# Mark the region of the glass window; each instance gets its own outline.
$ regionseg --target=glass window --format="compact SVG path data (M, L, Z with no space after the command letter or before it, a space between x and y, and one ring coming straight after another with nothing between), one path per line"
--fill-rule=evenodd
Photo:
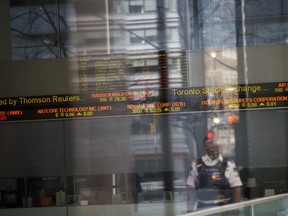
M155 12L156 10L156 1L150 0L146 0L145 2L144 0L145 8L145 12Z
M136 30L138 31L134 31L130 33L130 39L131 43L145 43L144 38L145 40L144 35L145 34L143 30Z
M147 29L149 30L145 30L145 39L150 42L157 42L158 38L157 31L154 29Z
M76 30L75 21L75 12L72 4L61 4L57 5L56 1L49 1L45 0L41 2L29 2L13 0L10 4L11 17L10 21L12 44L12 60L39 59L68 57L75 56L75 47L73 41L69 38L68 33Z
M143 1L141 0L129 0L129 13L143 13Z
M141 13L142 11L142 5L129 5L129 13Z
M184 215L196 211L190 215L287 215L288 184L287 111L288 104L287 17L288 2L284 0L156 0L44 0L38 1L12 0L0 2L0 21L2 28L0 46L6 48L0 54L1 66L0 109L0 215L55 215L59 216L98 215L108 216L119 215L131 216L148 215Z

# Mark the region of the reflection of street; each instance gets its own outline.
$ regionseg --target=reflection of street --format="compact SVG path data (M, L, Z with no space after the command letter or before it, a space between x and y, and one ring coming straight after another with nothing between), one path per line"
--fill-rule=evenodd
M164 191L164 185L163 181L159 181L147 182L141 183L142 188L142 192L139 195L139 201L143 203L148 202L152 202L150 203L157 202L164 202L168 200L181 201L185 200L186 198L186 189L187 191L186 184L186 180L184 179L177 179L179 180L174 180L173 184L174 186L174 192L172 195L171 191Z
M138 212L135 212L134 215L137 216L148 216L146 215L153 216L164 216L167 209L172 208L173 208L175 215L178 215L186 213L186 202L184 201L180 201L182 202L175 202L167 203L163 202L147 203L140 203L138 206Z
M219 113L215 114L213 112L210 118L213 119L208 121L208 126L209 130L214 132L216 134L215 136L215 140L221 147L221 153L225 156L231 158L235 157L235 148L236 144L235 133L235 124L239 121L238 117L238 113L234 113L227 112L223 113Z
M186 209L186 202L155 202L153 203L140 203L138 206L138 210L136 213L134 210L134 204L125 204L99 205L77 206L68 206L68 215L74 216L78 215L85 216L99 215L112 216L172 216L181 215L185 213ZM170 209L174 209L174 214L165 214L165 212ZM46 210L51 211L54 207L50 207ZM49 215L53 215L53 211L46 214ZM34 208L26 208L28 211ZM62 207L57 207L58 209ZM28 215L30 214L25 214Z

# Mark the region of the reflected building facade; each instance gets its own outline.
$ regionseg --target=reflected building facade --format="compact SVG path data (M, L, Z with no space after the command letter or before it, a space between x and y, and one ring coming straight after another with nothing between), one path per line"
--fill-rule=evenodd
M117 215L128 215L147 214L151 211L157 215L178 215L186 212L186 180L191 162L204 153L203 138L206 132L212 130L216 133L216 140L222 145L223 155L233 159L238 164L241 178L244 183L242 199L261 198L272 190L274 195L288 193L287 168L287 104L276 102L247 102L255 97L264 98L268 95L278 94L277 89L287 93L287 31L288 2L284 0L176 0L107 0L103 1L81 0L48 0L34 1L4 0L0 4L2 31L0 45L0 63L3 69L2 76L3 83L0 87L0 111L7 112L6 99L24 96L39 97L61 95L78 95L103 94L95 104L89 98L80 105L112 109L120 115L112 115L77 117L76 112L65 118L40 119L33 121L0 122L0 141L3 148L0 161L0 198L1 211L13 216L16 207L31 215L35 214L33 207L42 207L44 213L54 212L58 215L82 215L88 212L103 212L107 215L115 215L112 209L117 205ZM247 87L265 86L272 83L280 83L276 87L258 95L251 91L238 90ZM183 95L191 89L201 92L188 95ZM77 107L77 102L71 101L66 106ZM236 101L240 98L247 101L228 103L224 101ZM134 107L133 111L138 113L130 113L129 107ZM127 108L122 114L121 105ZM131 92L123 96L121 92Z

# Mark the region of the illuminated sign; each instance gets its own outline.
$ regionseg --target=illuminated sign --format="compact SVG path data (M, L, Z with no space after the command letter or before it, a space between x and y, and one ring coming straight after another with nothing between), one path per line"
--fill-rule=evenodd
M126 89L136 84L145 88L151 88L154 84L153 79L151 79L151 74L162 74L162 84L165 83L163 79L168 79L167 70L171 73L176 73L177 71L181 71L183 79L178 82L187 83L187 65L186 50L169 51L168 55L165 51L160 53L156 52L126 53L119 53L103 55L88 55L79 57L78 65L79 71L80 88L82 92L105 91L110 91ZM164 89L166 86L161 85Z
M166 102L162 102L157 95L159 95L159 89L139 90L115 91L98 92L70 95L31 96L27 97L23 96L19 97L4 98L0 98L0 121L4 122L11 121L54 119L88 118L104 116L115 116L157 114L171 114L175 113L188 112L227 111L253 109L281 108L288 106L288 82L281 82L279 83L251 84L247 85L228 86L187 88L174 88L168 89L169 94Z

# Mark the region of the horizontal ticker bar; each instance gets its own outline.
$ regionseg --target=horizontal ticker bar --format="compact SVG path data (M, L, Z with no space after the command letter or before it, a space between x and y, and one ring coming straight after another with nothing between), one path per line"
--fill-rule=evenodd
M168 94L164 94L169 98L163 98L159 89L146 89L106 92L96 92L79 94L63 95L33 96L28 97L24 96L18 97L0 98L0 121L6 122L13 121L53 119L90 118L104 116L116 116L154 114L169 114L185 112L200 112L228 110L258 109L288 107L288 82L278 82L276 83L268 83L230 86L198 87L172 88L163 90Z

